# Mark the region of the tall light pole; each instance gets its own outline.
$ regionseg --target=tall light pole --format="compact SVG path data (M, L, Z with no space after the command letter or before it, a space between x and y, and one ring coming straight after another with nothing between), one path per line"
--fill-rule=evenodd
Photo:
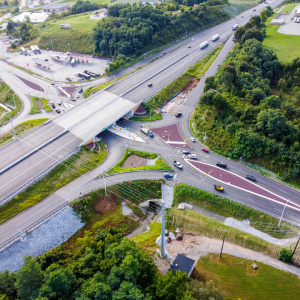
M161 256L163 259L166 255L165 250L165 204L163 198L162 201L162 217L161 234Z
M202 191L202 185L203 181L207 178L208 174L212 173L214 171L213 170L209 171L207 174L206 173L204 178L199 177L201 178L200 183L200 188Z

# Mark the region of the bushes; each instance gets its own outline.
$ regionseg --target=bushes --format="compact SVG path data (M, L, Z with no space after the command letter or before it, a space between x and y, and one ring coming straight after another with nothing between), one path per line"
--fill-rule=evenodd
M285 248L282 248L278 256L278 259L284 261L282 262L291 263L293 262L292 255L293 257L293 250L289 250Z

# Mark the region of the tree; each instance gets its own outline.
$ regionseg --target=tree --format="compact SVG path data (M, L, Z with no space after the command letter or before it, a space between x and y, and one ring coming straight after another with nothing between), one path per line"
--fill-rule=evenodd
M17 298L17 290L15 285L16 279L16 277L15 273L8 273L10 272L6 270L2 273L0 273L0 295L1 293L5 295L6 295L7 298L12 300Z
M281 106L281 101L279 96L272 95L264 99L259 103L264 104L270 108L277 109L279 109Z
M195 300L223 300L225 295L226 294L214 286L214 282L211 280L205 283L201 282L197 280L191 280L189 284L189 290L191 291L193 296Z
M15 30L13 21L11 20L9 20L7 24L7 29L9 32L13 32Z
M177 271L174 275L172 271L169 271L164 277L162 274L158 274L156 278L156 282L155 287L156 291L155 294L158 299L165 300L181 300L185 293L188 288L188 283L189 279L186 273L180 272L182 271Z
M277 86L279 90L285 90L287 87L287 83L285 79L284 78L280 78L278 82Z
M24 258L24 264L20 269L16 276L16 285L18 292L19 297L22 299L29 299L35 295L36 296L37 296L39 288L41 287L44 281L44 276L40 266L38 262L37 263L37 259L32 256L29 256Z
M293 262L292 256L293 254L293 250L289 250L285 248L282 248L278 256L278 259L284 261L282 262L291 263Z
M112 300L149 300L152 298L149 296L145 296L139 288L133 284L134 283L123 281L119 289L113 293L113 295Z
M209 105L213 105L213 99L217 92L216 90L210 89L201 96L200 101L201 103Z
M241 43L244 43L246 40L255 39L261 42L263 41L264 37L263 33L259 30L255 28L250 28L252 29L247 30L243 36L241 40Z
M259 102L264 99L266 96L264 92L261 88L256 88L254 89L253 90L252 95L252 99L254 103L255 104L261 103Z

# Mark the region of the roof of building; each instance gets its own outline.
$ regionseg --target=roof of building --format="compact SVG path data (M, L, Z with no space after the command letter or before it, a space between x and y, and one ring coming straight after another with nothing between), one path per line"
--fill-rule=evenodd
M59 8L68 7L72 5L68 3L58 3L56 4L50 5L44 8L47 9L55 9Z
M190 276L194 268L196 261L181 254L178 254L175 259L171 266L171 269L175 272L181 270L179 271L185 272Z

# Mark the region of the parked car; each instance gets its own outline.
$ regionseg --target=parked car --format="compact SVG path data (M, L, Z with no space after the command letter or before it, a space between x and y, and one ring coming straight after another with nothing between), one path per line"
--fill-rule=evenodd
M180 169L182 169L183 168L181 163L177 161L175 161L173 162L174 166L175 166Z
M78 100L80 97L79 93L76 97L77 97Z
M219 191L224 191L224 188L222 186L214 185L214 188Z
M209 153L209 150L206 148L202 148L202 152L203 151L207 153Z
M183 154L187 154L185 155L191 154L191 152L187 150L183 150Z
M56 84L54 83L49 84L54 86Z
M83 91L82 87L78 92L78 93L82 93Z
M188 48L191 48L191 45L189 45Z
M177 118L183 115L182 114L181 112L177 112L175 115L176 118L177 116Z
M195 138L194 137L190 137L190 139L192 142L196 142Z
M216 165L223 168L227 168L227 164L219 162L217 162Z
M164 56L166 53L166 51L164 51L163 54Z
M255 177L251 175L246 175L246 178L252 181L256 181Z
M73 80L69 77L66 77L67 82L68 81L72 81Z
M148 87L152 87L154 85L152 83L148 83Z
M164 178L168 179L172 179L173 178L173 174L169 173L164 173Z
M195 154L191 154L187 156L189 157L187 158L193 159L197 159L197 155Z

